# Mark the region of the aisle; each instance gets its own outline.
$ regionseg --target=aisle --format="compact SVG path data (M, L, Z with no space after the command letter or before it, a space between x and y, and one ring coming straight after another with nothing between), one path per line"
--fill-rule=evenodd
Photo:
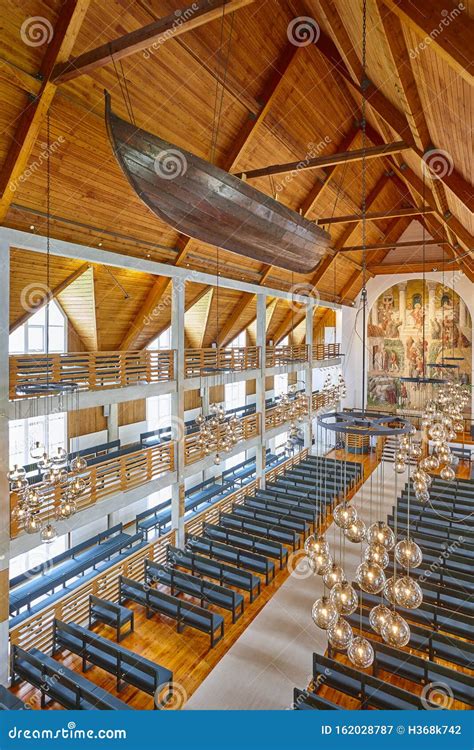
M312 603L324 592L321 576L308 575L306 563L302 559L295 571L285 582L188 701L184 710L216 709L221 710L234 710L245 709L258 710L269 709L278 710L291 708L293 688L306 686L311 678L312 651L325 652L327 643L325 633L314 626L311 616ZM363 520L370 522L370 482L375 489L377 482L384 480L385 501L380 516L373 507L372 520L389 515L394 502L396 481L399 494L406 479L405 475L395 475L392 464L384 463L377 468L352 500ZM350 579L360 561L360 545L346 542L345 557L345 570ZM334 538L339 539L339 530L332 525L326 535L334 551Z

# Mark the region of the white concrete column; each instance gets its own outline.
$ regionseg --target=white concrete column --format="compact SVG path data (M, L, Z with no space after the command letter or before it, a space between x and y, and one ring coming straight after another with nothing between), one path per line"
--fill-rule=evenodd
M407 282L402 282L398 284L399 294L399 312L400 320L404 326L406 322L406 296ZM377 303L376 301L374 308L376 307Z
M267 298L265 294L258 294L257 299L256 338L256 344L260 349L260 364L259 371L256 381L256 410L260 415L261 444L257 447L256 456L256 478L260 480L261 487L265 487L265 467L266 451L265 428L265 389L266 369L265 365L266 353L266 308Z
M8 681L9 663L8 655L9 643L9 570L10 548L10 496L7 475L9 468L9 423L8 419L9 403L9 298L10 276L10 254L9 245L3 240L0 244L0 277L3 281L0 297L0 684L7 685Z
M305 394L308 400L308 417L303 426L304 442L304 448L310 449L312 445L312 358L313 336L314 310L313 304L309 303L306 308L306 316L305 321L306 325L305 340L309 350L309 356L307 365L304 372Z
M119 430L118 407L118 403L105 405L104 408L104 414L106 415L107 425L107 435L108 443L119 439Z
M175 463L177 475L177 481L172 487L172 528L177 531L177 546L184 547L184 482L185 456L184 445L185 431L184 408L184 330L185 302L185 281L174 278L172 282L171 321L171 347L176 351L176 392L172 394L171 405L171 413L172 435L176 445L175 458Z

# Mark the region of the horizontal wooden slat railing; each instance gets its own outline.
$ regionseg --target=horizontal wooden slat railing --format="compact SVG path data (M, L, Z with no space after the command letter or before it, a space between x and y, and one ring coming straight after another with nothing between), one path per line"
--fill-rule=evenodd
M52 648L52 630L54 618L83 625L88 624L89 598L91 594L113 601L118 601L119 585L119 576L123 575L140 581L144 581L144 562L147 558L160 563L166 562L166 550L169 544L176 545L175 531L171 531L148 544L85 583L73 592L28 618L10 630L10 642L27 650L34 647L48 654ZM185 524L186 534L201 534L203 523L218 523L219 513L229 511L235 503L243 503L245 496L255 494L260 482L255 480L221 500L211 507L200 512ZM272 481L308 456L307 448L267 472L266 481Z
M305 448L281 463L268 470L265 475L266 482L274 482L279 477L284 475L286 471L292 468L308 457L309 450Z
M336 397L337 393L337 386L333 386L328 392L324 392L320 391L314 392L312 396L312 408L314 412L326 407L333 403Z
M312 350L312 355L313 361L320 361L335 358L340 356L340 343L333 343L331 344L314 344Z
M243 504L245 497L250 495L254 495L260 484L258 480L254 480L213 505L208 509L203 511L194 517L185 524L185 532L188 534L201 534L204 523L218 524L220 513L230 512L234 504Z
M191 378L228 372L237 372L256 369L259 367L260 359L260 348L255 346L247 347L210 348L194 349L185 349L184 357L185 361L185 378Z
M87 626L88 622L89 602L89 596L94 595L107 600L118 601L119 589L119 579L121 575L144 582L144 562L147 558L160 563L166 562L166 547L175 544L175 532L171 531L117 563L76 589L73 593L57 601L24 621L10 630L10 642L27 650L35 648L47 653L52 650L52 636L53 622L56 618L66 622L73 622L80 625Z
M295 362L307 362L309 354L309 347L304 344L300 345L272 346L266 346L266 368L289 365Z
M175 350L144 350L138 351L57 353L48 355L40 354L10 355L9 359L10 371L10 400L26 397L17 394L17 388L33 382L42 384L68 382L75 382L81 391L93 391L137 385L144 385L172 381L175 376Z
M174 470L175 452L175 443L170 441L147 449L143 449L114 458L91 467L80 475L86 482L87 486L85 492L79 497L77 505L78 512L115 493L124 492L145 484L163 474ZM54 517L55 511L61 500L61 488L56 486L53 490L45 493L40 518ZM15 493L11 493L11 538L15 538L25 531L16 516L16 510L19 496ZM35 486L41 491L41 484Z
M241 419L236 430L239 441L245 441L257 436L260 432L260 413L256 413L245 416ZM206 455L201 445L199 432L195 432L185 436L185 465L189 465L197 462L206 457ZM223 436L224 426L217 428L214 439L211 446L212 451L220 452L221 448L221 434Z
M265 429L268 430L275 428L290 421L291 419L288 413L287 407L281 410L276 406L265 410Z

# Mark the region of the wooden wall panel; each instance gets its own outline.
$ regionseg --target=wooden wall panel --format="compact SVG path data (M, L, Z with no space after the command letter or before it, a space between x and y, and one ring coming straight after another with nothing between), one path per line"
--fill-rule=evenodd
M107 421L103 414L103 407L95 407L97 408L82 409L78 412L70 412L68 415L68 434L70 439L96 432L102 431L107 429Z
M119 427L145 421L146 419L146 399L141 399L118 404L118 421Z

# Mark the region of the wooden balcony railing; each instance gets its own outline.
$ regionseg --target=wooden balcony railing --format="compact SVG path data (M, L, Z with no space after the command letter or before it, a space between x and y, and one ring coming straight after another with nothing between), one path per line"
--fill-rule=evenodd
M312 356L314 361L320 361L335 358L340 356L340 343L334 343L332 344L317 344L313 345Z
M265 410L265 429L268 430L272 429L292 420L288 413L288 409L284 407L281 411L277 406Z
M188 378L224 373L228 371L232 372L236 372L255 369L259 368L260 358L260 351L259 347L253 346L249 347L210 348L200 349L185 349L185 377Z
M128 491L136 487L141 486L165 473L174 470L175 448L175 443L171 441L165 443L120 456L91 467L80 475L86 483L86 491L78 498L77 507L78 512L115 493ZM42 520L55 515L55 510L61 499L61 488L56 486L53 490L45 493L40 516ZM17 493L11 493L11 539L19 536L24 530L22 524L18 521L16 511L19 499ZM35 486L41 491L41 484Z
M317 391L312 394L312 406L313 412L315 412L330 405L332 402L333 404L337 394L337 386L333 386L328 392L323 392Z
M175 532L171 531L154 542L143 547L124 559L122 559L82 585L75 589L73 593L58 600L11 629L10 634L10 642L25 649L36 648L45 653L51 652L53 639L53 623L55 619L67 622L73 622L87 627L89 614L89 598L91 594L107 600L118 602L119 594L119 576L129 577L144 582L144 563L147 558L159 563L165 563L167 546L175 544Z
M166 562L166 552L168 545L176 545L175 531L171 531L108 568L74 590L72 594L66 595L11 629L10 634L10 642L27 650L35 648L50 654L52 647L52 635L53 623L56 618L65 622L74 622L87 627L89 612L89 598L90 594L112 601L118 601L119 589L119 577L123 575L144 582L144 565L146 558L162 564ZM256 480L237 490L208 509L203 510L185 524L186 533L201 533L203 522L214 523L218 522L219 514L231 508L234 503L242 503L245 496L254 494L259 485ZM305 458L309 451L304 450L272 469L266 475L268 481L272 481Z
M205 458L206 456L200 442L200 436L199 432L195 432L185 436L185 464L190 465ZM237 433L240 441L248 440L256 436L260 433L260 414L254 413L247 416L243 417L237 429ZM212 445L216 452L220 452L220 432L218 427L216 437Z
M309 348L304 344L300 345L274 346L266 346L266 368L288 365L297 362L307 362Z
M10 367L10 399L25 398L18 395L16 389L33 381L41 383L71 381L78 384L80 390L94 391L113 388L120 388L133 385L158 383L174 380L174 350L145 350L138 351L60 353L47 355L39 354L13 355L9 357Z

